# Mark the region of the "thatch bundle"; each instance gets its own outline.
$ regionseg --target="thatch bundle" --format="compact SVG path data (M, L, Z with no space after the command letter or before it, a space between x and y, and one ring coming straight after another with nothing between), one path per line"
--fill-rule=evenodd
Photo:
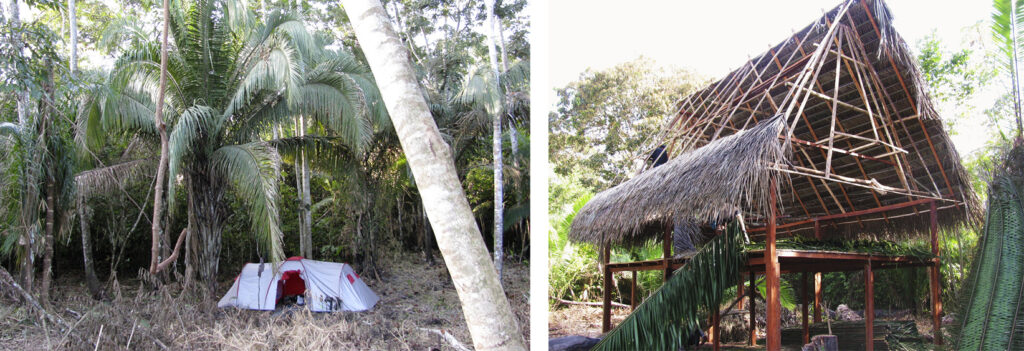
M591 242L617 242L638 243L647 240L652 228L662 228L675 221L695 219L701 222L732 218L740 208L760 209L766 207L772 167L785 158L778 136L784 125L785 119L776 117L749 129L715 141L705 146L682 155L593 197L574 218L570 232L570 239Z

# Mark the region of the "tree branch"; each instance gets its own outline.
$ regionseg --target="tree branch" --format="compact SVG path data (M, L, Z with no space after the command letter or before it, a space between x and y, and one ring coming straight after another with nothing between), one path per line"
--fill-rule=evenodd
M184 240L189 233L188 228L184 228L181 233L180 233L174 248L172 254L163 261L156 266L155 273L159 273L165 269L179 257L180 250L184 241Z

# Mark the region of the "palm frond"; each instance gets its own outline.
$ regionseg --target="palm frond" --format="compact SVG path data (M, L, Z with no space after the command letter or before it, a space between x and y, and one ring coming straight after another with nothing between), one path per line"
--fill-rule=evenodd
M284 257L282 240L283 236L279 224L277 180L279 176L281 159L274 147L266 143L252 143L248 144L224 146L211 153L211 163L215 172L228 181L249 208L252 229L259 241L263 243L272 261L281 261Z
M1002 175L995 180L990 191L988 213L982 238L978 246L967 288L967 308L960 327L958 350L1018 350L1024 347L1024 203L1021 178Z
M742 249L743 233L739 221L732 221L725 233L714 238L707 244L685 265L674 272L671 278L648 298L620 324L604 337L594 350L676 350L682 348L693 330L700 329L702 321L707 321L710 311L716 311L721 304L724 290L736 283L745 260Z
M271 40L271 45L266 53L260 55L259 59L248 69L238 86L235 90L227 107L224 111L225 118L229 118L252 101L257 94L263 92L274 92L283 91L290 107L294 107L297 102L302 99L298 88L301 82L302 60L294 49L281 40Z
M299 159L300 152L304 152L312 170L319 173L336 175L355 166L357 161L356 156L347 145L342 138L330 137L306 136L307 137L285 138L268 141L268 143L276 148L284 161L292 164Z
M79 172L74 178L77 190L77 195L81 197L86 198L99 194L107 194L112 193L128 184L136 182L140 179L146 177L151 177L156 165L156 160L152 159L139 159L116 164L100 168L91 169L86 171Z
M221 127L218 123L217 114L212 108L205 106L193 106L186 110L178 120L168 138L168 179L167 189L168 208L173 210L175 201L176 179L182 168L183 160L194 153L200 153L204 154L211 151L203 148L209 148L209 144L204 144L204 140L218 133Z

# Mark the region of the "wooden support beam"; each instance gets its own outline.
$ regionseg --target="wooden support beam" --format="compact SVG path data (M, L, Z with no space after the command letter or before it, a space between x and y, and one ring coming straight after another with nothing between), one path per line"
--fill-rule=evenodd
M938 234L938 221L936 204L933 200L930 204L930 228L932 253L935 257L932 267L930 268L931 282L930 287L931 291L932 309L932 313L934 336L934 341L936 345L943 345L941 326L941 319L942 305L940 293L941 287L940 264Z
M919 205L930 202L934 202L936 200L926 198L874 208L849 212L845 213L823 216L812 219L788 223L777 226L776 229L781 229L812 223L816 221L825 221L871 214L893 210L907 207ZM753 233L766 231L768 227L756 228L748 229L748 232Z
M814 276L814 323L820 323L822 320L822 301L821 297L822 291L822 280L823 276L821 272L816 272Z
M874 276L870 262L866 263L864 268L866 289L865 294L865 310L864 314L865 328L865 350L869 351L873 351L874 341L873 327L874 317L874 289L873 285L874 281Z
M751 292L750 294L748 306L749 310L749 335L748 346L756 346L757 336L756 311L756 277L754 272L749 272L749 284Z
M672 251L673 225L669 224L666 228L663 237L663 258L665 266L664 275L664 281L667 282L671 277L673 269L671 265Z
M765 299L767 304L766 329L766 345L768 350L779 350L781 346L781 311L780 288L780 271L776 246L776 218L778 214L776 206L777 195L775 190L777 181L775 177L771 177L769 192L769 206L766 247L765 253L766 261L766 289L767 295Z
M737 299L739 299L736 308L738 310L743 310L744 306L742 299L745 293L745 283L741 274L738 279L737 292Z
M801 279L801 296L802 316L803 338L803 343L807 345L810 341L809 328L809 319L808 296L808 272L803 272Z
M603 295L602 318L602 333L608 332L611 328L611 287L612 273L610 269L608 269L608 265L610 258L610 245L606 244L603 249L603 255L602 260L604 264L603 285Z
M637 289L636 290L637 284L637 271L633 269L632 273L631 288L631 299L630 303L631 311L635 310L638 304Z
M721 319L720 312L717 306L713 306L714 311L712 314L712 330L710 334L710 338L712 339L712 347L714 351L721 351L721 328L720 323Z

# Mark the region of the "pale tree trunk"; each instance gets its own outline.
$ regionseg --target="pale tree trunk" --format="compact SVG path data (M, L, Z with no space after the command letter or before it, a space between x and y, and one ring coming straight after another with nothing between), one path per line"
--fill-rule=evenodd
M312 258L311 220L312 221L310 210L311 204L309 192L309 183L310 179L308 161L306 157L305 150L299 150L298 159L295 164L297 188L296 186L299 203L299 217L300 255L306 258ZM305 120L304 116L300 115L295 119L296 136L300 138L305 138Z
M161 215L163 204L163 197L169 153L168 139L166 129L166 125L163 120L163 111L167 79L169 4L169 0L163 0L163 20L161 44L161 52L160 75L155 114L155 123L160 135L161 144L160 157L156 177L154 195L154 204L151 232L151 256L149 274L156 274L159 260L161 235Z
M427 206L426 211L435 233L438 245L455 285L475 348L479 350L526 350L525 342L487 251L458 178L450 149L443 140L420 90L415 73L408 59L408 54L388 22L386 13L378 0L344 0L343 4L349 16L360 44L364 51L408 160L423 201Z
M98 299L102 298L102 292L101 287L95 272L92 246L88 223L88 210L85 199L79 197L76 208L78 213L80 225L85 273L88 288L94 299Z
M68 0L68 7L70 35L70 54L69 71L73 78L77 70L77 54L78 31L76 17L76 0Z
M503 100L498 94L498 101L492 102L493 108L489 109L493 116L492 126L493 132L492 140L493 144L494 200L494 226L493 239L494 259L500 281L503 271L503 223L504 201L502 152L501 121ZM497 57L494 8L494 0L485 0L485 7L487 12L488 32L488 48L490 63L494 77L494 90L500 94L500 75Z
M21 273L24 287L31 292L33 281L33 274L35 252L33 247L35 240L37 227L37 223L29 223L26 219L36 217L27 213L35 210L30 202L23 202L22 207L21 225L23 229L21 241L23 248L22 269ZM17 55L22 56L24 45L22 41L20 27L20 10L17 0L10 0L8 4L10 15L9 24L15 28L19 28L18 32L11 36L12 45ZM29 128L29 117L27 112L29 101L27 88L16 93L16 107L19 127L23 129ZM30 171L23 173L26 180L35 180L34 174ZM23 194L22 199L35 198L34 194ZM23 156L31 168L32 160L27 159L32 156ZM32 192L35 187L30 187L28 192Z

